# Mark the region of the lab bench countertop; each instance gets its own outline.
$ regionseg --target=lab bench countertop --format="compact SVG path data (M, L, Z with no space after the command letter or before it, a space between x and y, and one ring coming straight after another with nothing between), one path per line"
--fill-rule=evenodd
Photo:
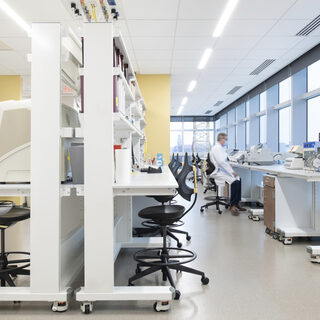
M240 168L247 169L253 171L267 172L266 173L274 174L285 177L291 177L296 178L305 179L310 182L315 182L319 181L320 183L320 173L306 170L293 170L285 168L283 165L278 164L262 166L263 165L253 165L234 163L230 162L231 166L235 168Z

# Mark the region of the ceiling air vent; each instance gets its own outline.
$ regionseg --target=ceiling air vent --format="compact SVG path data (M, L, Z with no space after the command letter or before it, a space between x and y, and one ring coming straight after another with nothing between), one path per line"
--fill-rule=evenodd
M217 101L216 104L214 104L215 107L219 106L224 102L222 101Z
M241 86L235 86L234 88L230 90L227 94L230 95L234 94L236 92L241 88L243 87Z
M260 73L274 62L275 62L275 59L268 59L266 60L250 73L250 75L256 75L260 74Z
M319 15L296 34L296 36L306 36L308 35L317 28L319 27L320 23L320 15Z
M8 51L13 50L11 48L1 41L0 42L0 51Z
M204 113L207 115L211 113L212 111L213 110L208 110Z

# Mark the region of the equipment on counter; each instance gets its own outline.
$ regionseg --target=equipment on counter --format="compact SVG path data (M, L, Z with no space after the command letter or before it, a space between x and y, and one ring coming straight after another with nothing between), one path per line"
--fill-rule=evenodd
M318 171L320 170L320 142L306 142L308 143L304 143L303 157L304 161L304 168L305 170Z
M0 103L0 183L26 183L30 182L30 159L31 137L31 100L23 100L19 101L6 101ZM61 115L61 127L66 127L70 128L80 127L78 112L73 108L62 104ZM70 142L65 139L61 140L61 180L66 181L69 175L71 177L70 162L68 158L68 153Z
M274 161L274 153L262 144L260 142L260 144L252 146L249 151L245 160L248 164L267 165L272 165Z
M247 151L235 150L234 149L228 156L229 161L232 162L237 163L241 163L245 162L247 155Z
M292 146L290 150L289 149L289 154L290 154L294 155L285 159L284 167L288 169L297 170L303 169L304 165L303 154L303 147L299 145L295 145L297 146Z

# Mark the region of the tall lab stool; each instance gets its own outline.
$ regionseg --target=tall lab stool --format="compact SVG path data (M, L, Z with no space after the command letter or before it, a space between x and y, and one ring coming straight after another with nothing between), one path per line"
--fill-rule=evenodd
M13 279L19 275L30 275L30 270L25 269L30 266L30 253L28 252L17 251L5 252L5 233L6 229L18 222L25 220L30 218L30 210L26 208L13 207L10 211L1 215L0 216L1 243L0 266L0 277L1 287L5 287L7 284L11 287L15 286ZM17 259L16 256L20 256L24 259ZM13 256L12 260L10 258Z

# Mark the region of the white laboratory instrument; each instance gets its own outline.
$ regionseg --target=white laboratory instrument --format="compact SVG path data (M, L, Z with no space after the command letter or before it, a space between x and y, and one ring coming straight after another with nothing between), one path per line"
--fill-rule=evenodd
M239 163L243 163L245 160L247 155L247 151L235 150L229 154L228 157L228 158L230 162Z
M19 101L6 101L0 103L0 183L21 183L30 182L30 159L31 137L31 100L23 100ZM74 128L80 126L78 112L73 108L62 104L61 126ZM69 142L63 139L61 145L61 160L62 158L61 180L65 181L70 172L70 166L68 158L68 154Z
M320 142L308 142L304 144L303 156L304 160L304 169L306 170L315 171L319 171L320 169Z
M310 261L313 263L320 263L320 246L307 246L306 249L307 251L310 255Z
M252 208L248 210L249 213L248 218L254 221L260 221L262 217L263 219L264 213L264 209L262 208Z
M262 144L260 142L260 144L252 146L249 151L245 160L248 164L267 165L272 165L274 161L274 153Z
M291 147L288 154L291 155L286 158L285 159L284 167L288 169L295 170L299 170L303 169L304 165L303 154L303 147L299 145L297 145Z

